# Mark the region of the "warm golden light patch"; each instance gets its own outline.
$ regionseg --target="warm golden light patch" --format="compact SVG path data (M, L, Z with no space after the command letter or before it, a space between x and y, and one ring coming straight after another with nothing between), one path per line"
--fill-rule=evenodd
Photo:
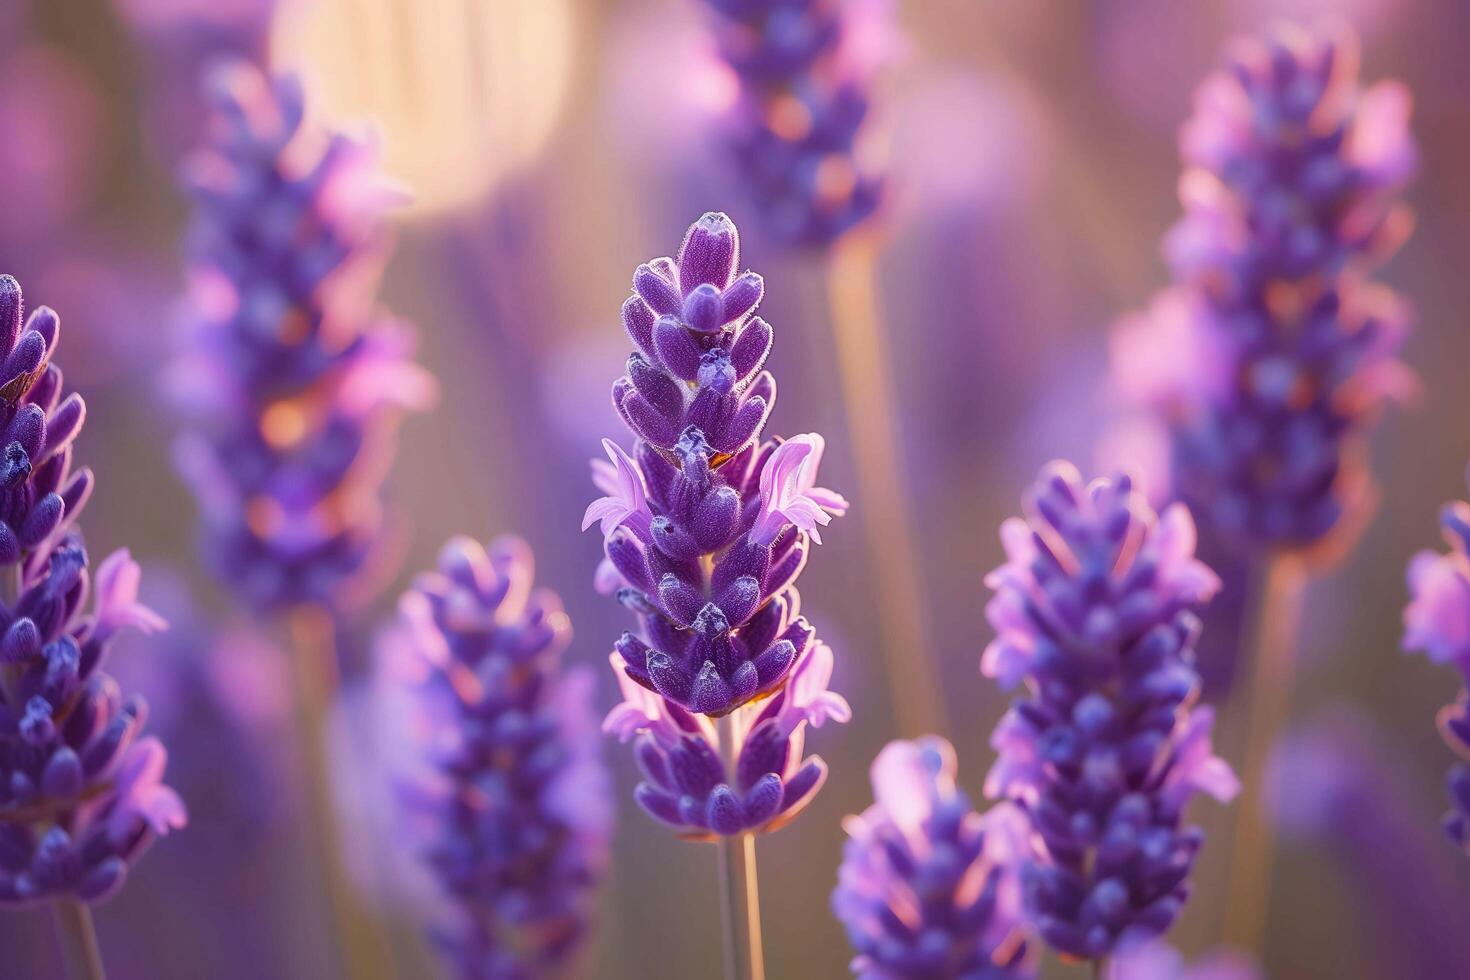
M791 142L802 140L811 132L812 118L809 108L800 100L788 95L782 95L772 100L767 110L767 123L773 133L782 139Z
M478 0L461 3L418 3L413 0L315 0L284 5L276 17L271 49L274 69L300 71L308 85L308 111L332 127L365 123L377 129L382 138L384 172L407 185L413 194L411 209L418 214L438 213L472 203L489 193L499 181L532 161L544 147L561 113L568 93L574 52L574 29L571 0L500 3Z
M271 448L277 450L288 450L299 444L307 433L309 418L305 407L299 399L283 399L268 406L261 415L260 428L262 437Z
M818 199L829 202L841 202L847 200L857 186L858 174L850 158L843 154L828 154L819 164L815 174L815 188Z

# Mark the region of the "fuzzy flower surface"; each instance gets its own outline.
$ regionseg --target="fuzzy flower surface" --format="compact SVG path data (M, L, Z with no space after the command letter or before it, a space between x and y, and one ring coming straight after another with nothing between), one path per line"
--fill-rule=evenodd
M843 821L848 836L831 905L857 954L851 965L854 974L864 980L965 977L974 980L1011 980L1036 976L1037 945L1028 942L1021 904L1019 866L1028 849L1026 818L1011 804L1001 804L983 815L973 810L966 795L954 785L957 766L954 750L944 739L933 737L889 743L874 761L871 772L875 803L864 812Z
M733 169L747 185L750 201L766 230L780 240L811 246L826 245L871 215L882 200L882 182L860 152L860 139L871 102L871 77L886 36L893 34L888 0L706 0L716 50L736 81L737 93L725 123L725 142Z
M692 225L676 258L658 258L635 271L634 293L623 306L623 323L636 348L613 387L613 401L636 439L631 453L605 440L608 462L594 462L594 481L605 495L589 506L582 526L602 525L605 559L597 581L637 617L639 628L616 641L613 660L626 701L608 717L608 731L635 742L646 779L637 798L650 813L695 837L777 827L808 801L826 776L821 759L802 759L803 730L831 719L847 721L847 703L827 690L833 659L802 614L796 583L819 529L848 508L845 498L818 485L823 439L811 433L780 442L762 437L777 394L774 378L762 368L774 340L771 326L753 312L764 291L760 276L739 270L739 235L728 216L710 212ZM726 727L735 744L720 745L716 721L738 713Z
M1188 963L1178 951L1161 942L1147 945L1110 963L1105 980L1264 980L1261 971L1245 957L1230 951L1217 951Z
M395 752L405 828L440 892L431 937L461 978L536 978L568 960L586 934L606 860L611 827L611 795L592 704L590 671L564 669L561 662L571 625L554 593L534 588L531 550L519 539L500 539L487 549L469 538L455 538L444 547L436 570L421 576L401 600L398 626L386 634L378 654L386 678L407 697L406 750Z
M1416 149L1408 129L1411 97L1400 83L1360 84L1355 40L1285 28L1263 40L1240 39L1229 50L1226 67L1204 82L1179 140L1186 170L1179 186L1184 213L1164 243L1175 281L1145 312L1120 322L1113 339L1113 374L1121 397L1159 420L1169 430L1176 490L1204 526L1246 548L1311 546L1361 516L1372 498L1364 444L1367 431L1385 403L1412 393L1415 380L1397 356L1411 321L1405 301L1368 276L1406 237L1410 221L1399 196L1416 167Z
M1065 954L1092 960L1127 951L1168 930L1189 894L1189 874L1203 839L1199 828L1185 825L1185 806L1201 790L1224 802L1238 792L1237 778L1211 748L1212 710L1196 704L1201 684L1193 663L1199 609L1218 589L1219 579L1194 556L1195 531L1187 509L1177 503L1158 516L1125 476L1086 483L1067 462L1047 466L1026 496L1025 517L1009 519L1000 531L1008 560L985 580L995 592L985 612L997 635L984 654L981 670L1007 688L1023 688L991 738L998 755L986 781L987 796L1015 801L1026 814L1041 847L1021 868L1028 914L1047 943Z
M117 893L138 856L158 837L186 824L185 804L163 781L168 754L159 740L142 734L147 712L141 697L127 697L105 670L112 641L124 628L152 632L165 628L162 618L138 601L139 569L125 549L111 554L93 570L75 523L94 486L90 469L73 469L72 446L85 418L85 405L77 394L64 396L61 370L52 362L61 324L55 312L43 306L24 317L22 290L14 278L0 275L0 433L4 446L0 475L0 573L9 585L0 600L0 660L6 667L0 689L0 904L14 905L66 896L92 903Z
M423 408L435 394L432 379L412 361L413 339L408 328L377 307L372 294L387 248L384 213L402 197L375 172L375 147L339 134L315 133L304 121L304 93L294 76L270 78L245 63L230 63L210 75L211 137L187 165L186 177L196 208L189 243L191 285L186 353L178 367L179 396L192 424L177 443L177 462L201 503L206 557L219 576L251 607L267 609L305 602L333 603L367 574L386 537L379 488L392 452L393 433L404 410Z
M1448 546L1445 552L1423 551L1414 556L1408 567L1407 579L1411 598L1404 611L1404 649L1423 653L1435 662L1452 664L1459 669L1464 683L1458 699L1440 711L1437 724L1446 743L1463 760L1450 771L1449 786L1452 808L1443 821L1445 830L1456 845L1470 855L1470 503L1459 500L1443 507L1439 523Z

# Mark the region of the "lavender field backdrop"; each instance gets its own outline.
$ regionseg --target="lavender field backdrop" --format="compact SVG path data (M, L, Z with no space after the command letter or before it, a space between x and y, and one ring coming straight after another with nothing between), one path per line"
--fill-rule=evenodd
M102 641L117 691L140 694L187 818L124 764L107 785L129 804L62 821L72 833L126 817L126 884L93 912L107 976L129 980L217 977L718 977L724 961L715 840L757 830L766 977L871 976L1081 977L1141 919L1168 927L1169 944L1112 971L1115 980L1470 976L1469 775L1446 836L1447 776L1470 739L1455 663L1470 674L1470 511L1440 508L1468 494L1470 309L1470 101L1470 4L1432 0L838 0L773 6L841 12L841 43L779 21L753 50L742 24L756 0L0 0L0 269L61 318L55 361L86 402L85 427L65 446L66 405L40 404L56 431L0 494L25 589L59 581L71 527L20 533L63 451L97 474L83 518L97 622L68 593L53 628L24 591L2 599L46 626L25 657L0 644L0 823L13 832L36 811L28 700L38 671L88 676ZM1320 151L1337 233L1290 252L1365 334L1298 348L1339 388L1312 405L1364 442L1341 450L1345 476L1252 511L1280 473L1342 447L1295 431L1246 504L1211 483L1250 435L1177 420L1248 376L1258 395L1290 368L1137 328L1140 310L1226 322L1267 261L1234 239L1186 168L1238 178L1231 153L1263 152L1215 116L1229 100L1194 94L1245 37L1270 38L1289 21L1370 86L1396 79L1357 134ZM1090 603L1091 580L1034 582L1000 525L1022 512L1037 539L1122 570L1141 553L1169 582L1128 592L1175 641L1135 687L1181 687L1163 749L1182 758L1160 797L1208 793L1186 815L1205 832L1181 911L1130 908L1102 931L1067 930L1076 903L1022 901L1028 806L1050 786L1027 762L1065 739L1012 702L1085 716L1066 664L1032 662L1026 624L1000 629L1009 649L980 662L1006 616L986 607L1043 593L1065 613ZM996 907L955 929L994 971L880 972L881 948L854 949L875 889L909 882L862 844L999 799L981 842L962 821L937 836L995 878ZM0 977L68 977L44 897L110 889L97 847L68 865L0 835ZM1238 557L1241 546L1291 550L1267 587L1302 592L1292 682L1279 727L1264 723L1250 637L1264 575ZM1075 509L1051 461L1070 460L1087 479L1127 467L1135 481ZM717 730L778 758L731 793ZM465 785L512 808L492 847L454 802ZM1321 92L1262 61L1257 114ZM2 392L8 442L47 385L10 354L30 393ZM642 643L725 644L661 669ZM162 634L129 599L124 547L142 568L140 600L171 624ZM1196 510L1203 572L1167 503L1179 496ZM292 334L295 354L254 346L257 324ZM1045 838L1096 839L1079 808ZM493 772L500 763L537 774L534 800ZM1174 422L1177 470L1148 426ZM1263 838L1265 880L1238 877ZM710 767L702 793L668 788ZM305 213L313 233L275 241ZM684 388L734 400L682 403Z

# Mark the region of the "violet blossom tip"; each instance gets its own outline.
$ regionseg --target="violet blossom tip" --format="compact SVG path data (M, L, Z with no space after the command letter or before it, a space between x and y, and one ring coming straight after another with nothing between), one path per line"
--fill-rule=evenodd
M818 527L830 524L832 516L843 516L848 510L848 501L838 493L814 485L826 443L820 435L812 433L793 437L781 443L766 461L760 476L761 508L752 532L753 539L762 544L770 544L786 526L794 526L811 537L816 544L822 543Z
M607 495L590 503L584 514L581 530L585 531L594 523L600 522L604 538L609 538L618 527L625 526L637 532L647 533L651 515L647 505L644 479L636 463L620 446L608 439L603 439L602 444L611 464L606 466L599 460L593 460L593 482Z
M110 635L120 628L131 627L145 633L155 633L168 629L168 622L155 611L138 600L138 592L141 579L141 568L125 548L112 553L99 565L95 577L98 610L96 629Z

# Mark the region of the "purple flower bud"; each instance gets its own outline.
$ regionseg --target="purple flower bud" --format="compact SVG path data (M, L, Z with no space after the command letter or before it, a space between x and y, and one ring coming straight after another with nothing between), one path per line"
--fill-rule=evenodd
M671 316L662 316L656 323L653 334L653 342L660 363L675 377L685 382L699 379L702 361L707 352L703 351L694 334L677 319Z

